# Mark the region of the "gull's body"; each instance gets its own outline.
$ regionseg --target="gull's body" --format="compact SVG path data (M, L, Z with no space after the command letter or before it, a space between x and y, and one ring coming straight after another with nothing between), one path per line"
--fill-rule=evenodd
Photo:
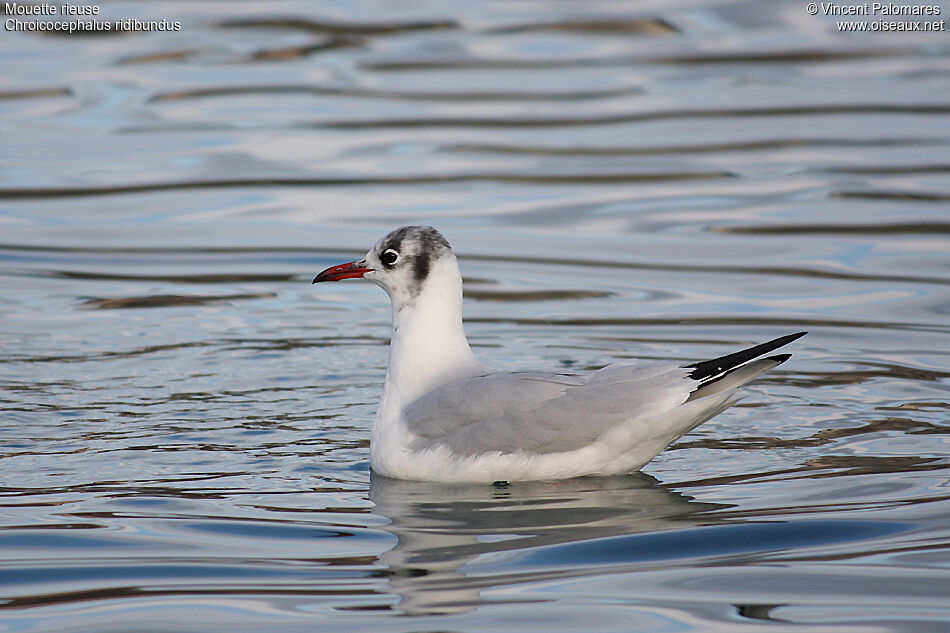
M379 474L406 479L470 482L531 480L621 474L638 470L670 443L733 404L736 388L787 359L788 355L758 358L804 334L790 335L732 355L688 366L666 361L639 361L610 365L587 375L496 371L479 362L470 349L462 327L462 285L456 259L445 239L432 227L402 227L380 240L363 260L329 268L318 275L314 282L364 277L385 288L393 303L393 331L388 369L371 439L371 465Z

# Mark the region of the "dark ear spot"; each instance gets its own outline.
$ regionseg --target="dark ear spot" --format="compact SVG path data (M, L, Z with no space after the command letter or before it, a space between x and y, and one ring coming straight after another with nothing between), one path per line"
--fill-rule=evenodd
M415 282L418 284L423 282L429 274L431 266L430 256L428 252L424 251L416 255L413 265L413 273Z

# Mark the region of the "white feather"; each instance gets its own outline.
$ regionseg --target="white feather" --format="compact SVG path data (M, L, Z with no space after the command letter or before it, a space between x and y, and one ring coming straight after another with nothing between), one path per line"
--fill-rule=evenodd
M689 376L691 370L672 362L643 361L612 365L583 376L538 372L502 372L489 369L473 356L462 327L462 286L456 258L440 234L426 227L407 227L385 236L358 266L372 269L363 276L386 289L393 303L393 329L389 365L371 439L371 465L377 473L396 478L453 482L482 482L551 479L590 475L612 475L636 471L672 442L735 402L735 389L778 363L768 358L751 362L732 373L704 385ZM393 249L400 251L397 261L381 265L380 254Z

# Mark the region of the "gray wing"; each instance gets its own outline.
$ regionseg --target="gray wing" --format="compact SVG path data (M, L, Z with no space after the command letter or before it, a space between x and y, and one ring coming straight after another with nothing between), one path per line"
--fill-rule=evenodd
M457 454L468 455L491 451L546 453L569 451L588 445L614 426L640 416L662 412L683 403L697 383L687 377L688 370L670 362L639 361L634 364L612 365L586 376L551 374L539 372L498 372L454 381L427 394L409 405L404 411L413 449L443 445Z

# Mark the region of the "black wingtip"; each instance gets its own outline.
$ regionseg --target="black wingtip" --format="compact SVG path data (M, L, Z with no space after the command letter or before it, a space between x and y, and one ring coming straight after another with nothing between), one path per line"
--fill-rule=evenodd
M776 362L778 366L779 365L785 362L791 358L793 354L784 354L767 357L764 359Z
M764 343L721 357L684 366L693 370L689 375L695 380L704 382L719 378L750 361L796 340L808 332L800 332L780 337ZM771 358L784 362L791 355L779 355Z
M772 346L774 349L788 344L804 336L809 332L803 331L783 336L762 344L762 346Z

